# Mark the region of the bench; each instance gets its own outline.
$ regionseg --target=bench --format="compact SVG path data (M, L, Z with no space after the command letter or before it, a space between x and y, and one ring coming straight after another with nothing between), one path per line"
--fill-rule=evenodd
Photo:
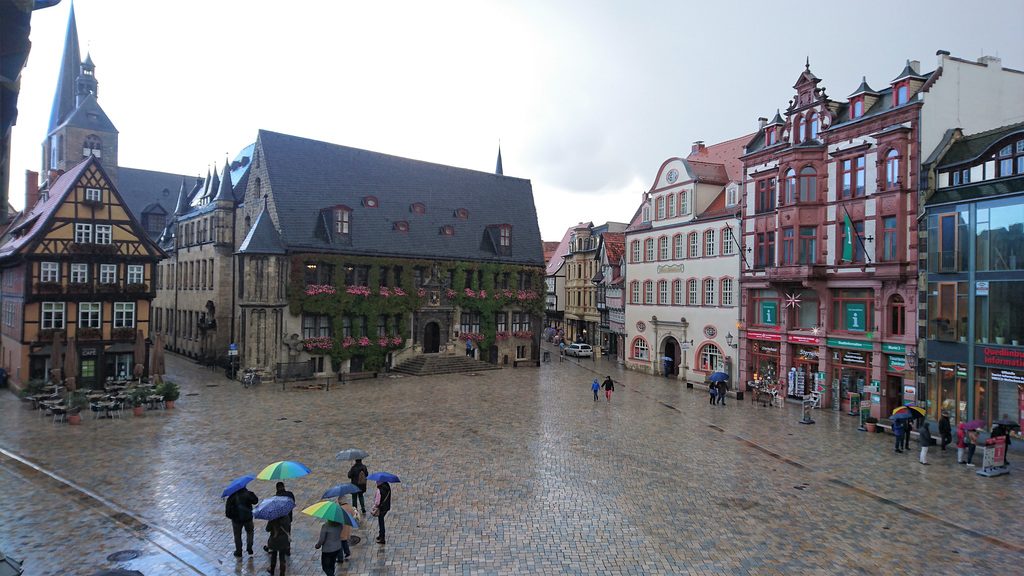
M339 382L343 384L349 381L377 378L379 373L375 371L371 372L367 371L365 372L340 372L338 375Z

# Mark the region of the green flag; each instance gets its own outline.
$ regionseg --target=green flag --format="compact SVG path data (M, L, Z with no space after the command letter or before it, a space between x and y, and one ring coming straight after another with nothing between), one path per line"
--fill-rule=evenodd
M842 261L852 261L853 256L854 236L853 227L848 214L844 214L844 236L842 257Z

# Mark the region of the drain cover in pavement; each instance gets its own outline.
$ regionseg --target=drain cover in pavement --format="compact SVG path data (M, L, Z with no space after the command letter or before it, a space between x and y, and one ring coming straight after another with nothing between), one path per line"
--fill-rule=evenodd
M107 560L113 562L118 562L131 560L137 558L142 552L135 550L124 550L122 551L116 552L107 556Z

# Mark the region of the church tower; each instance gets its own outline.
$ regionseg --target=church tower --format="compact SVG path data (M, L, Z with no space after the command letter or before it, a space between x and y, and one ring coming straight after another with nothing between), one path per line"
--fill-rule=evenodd
M40 188L46 190L57 177L89 156L97 156L115 187L117 182L118 131L97 102L98 84L95 75L95 65L88 54L85 61L81 61L74 7L73 3L70 12L62 59L46 138L42 145L42 169L43 181Z

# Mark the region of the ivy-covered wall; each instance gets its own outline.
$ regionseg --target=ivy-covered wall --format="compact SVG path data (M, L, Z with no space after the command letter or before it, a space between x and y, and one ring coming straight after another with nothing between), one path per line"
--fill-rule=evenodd
M303 339L303 348L310 353L331 356L335 370L346 360L361 354L366 371L382 369L389 352L403 348L409 338L406 321L396 329L392 325L397 314L405 317L424 306L426 292L415 285L417 267L430 275L435 269L445 281L452 270L452 286L445 291L448 300L462 311L479 313L481 330L475 339L480 349L485 350L497 339L507 339L513 336L511 332L496 333L495 314L502 311L522 311L530 313L532 322L536 324L544 308L544 271L541 267L500 264L314 254L292 255L288 295L291 314L300 317L304 314L329 315L332 320L334 337ZM329 265L333 271L329 283L306 285L306 264ZM358 332L357 317L366 316L368 338L343 338L343 317L347 314L353 317L353 334ZM346 269L357 266L370 268L366 286L345 285ZM397 336L376 337L377 321L382 314L386 317L387 335L397 332ZM522 291L514 288L522 271L528 274L530 286ZM495 287L495 274L500 278L508 274L510 289ZM387 286L380 286L381 267L388 269ZM402 268L401 283L395 284L395 267ZM527 332L514 335L532 340L540 336ZM458 324L458 316L452 320Z

